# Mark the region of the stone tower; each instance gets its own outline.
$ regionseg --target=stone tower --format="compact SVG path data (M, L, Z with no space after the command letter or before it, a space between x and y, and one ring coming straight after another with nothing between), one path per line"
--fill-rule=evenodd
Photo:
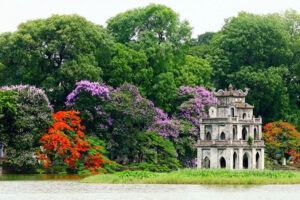
M209 116L206 118L200 119L200 139L197 145L197 164L198 168L217 168L240 169L264 169L264 142L262 138L262 117L256 118L253 114L253 106L245 102L245 97L247 96L249 89L245 88L245 92L241 90L233 90L231 83L228 89L222 90L214 91L214 95L217 99L217 103L213 106L209 108ZM253 139L252 143L250 142L249 137Z

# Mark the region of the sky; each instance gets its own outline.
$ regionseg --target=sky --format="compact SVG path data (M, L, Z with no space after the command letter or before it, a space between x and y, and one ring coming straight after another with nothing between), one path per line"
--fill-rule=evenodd
M257 14L267 14L277 12L282 13L288 9L293 9L300 13L300 0L0 0L0 33L16 31L19 24L26 21L41 18L47 18L54 14L77 14L86 18L96 24L106 26L106 20L118 14L127 10L139 7L144 7L152 3L165 5L171 8L180 15L180 20L188 20L193 28L193 37L206 32L215 32L221 29L224 24L224 19L229 17L236 16L239 12L244 11Z

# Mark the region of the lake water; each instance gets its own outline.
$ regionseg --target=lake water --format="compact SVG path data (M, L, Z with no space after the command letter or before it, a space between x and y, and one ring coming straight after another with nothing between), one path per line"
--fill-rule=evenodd
M45 177L34 181L29 179L30 175L21 180L12 180L12 178L8 178L0 180L0 200L183 200L195 200L204 199L209 200L214 199L219 200L232 200L236 199L240 200L249 199L261 200L265 199L272 200L276 199L291 200L300 200L300 185L276 185L254 186L214 186L192 185L157 185L135 184L90 184L80 183L77 177L67 177L73 180L63 180L63 178L54 177L50 177L51 180L45 180Z

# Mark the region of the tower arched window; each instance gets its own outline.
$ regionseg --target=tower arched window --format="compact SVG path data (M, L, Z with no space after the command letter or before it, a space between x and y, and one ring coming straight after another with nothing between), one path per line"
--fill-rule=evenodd
M206 156L203 162L203 168L210 168L210 159L207 157Z
M222 140L225 140L226 138L225 133L223 131L220 136L221 141Z
M205 135L205 140L211 140L211 133L209 132L208 131Z
M233 140L237 140L237 136L236 127L233 127Z
M247 117L246 113L243 113L243 119L246 119L246 115Z
M232 108L230 109L231 117L233 117L235 116L234 108Z
M254 140L259 140L258 133L257 134L257 130L258 129L254 128Z
M224 157L221 157L220 162L220 168L226 168L226 161Z
M242 140L246 140L247 138L247 129L244 127L242 130Z

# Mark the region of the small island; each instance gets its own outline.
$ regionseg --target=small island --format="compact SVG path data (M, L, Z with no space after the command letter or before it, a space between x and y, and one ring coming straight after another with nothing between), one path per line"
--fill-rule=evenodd
M31 176L37 180L62 179L73 180L71 184L96 183L129 184L177 184L238 185L300 184L299 164L300 160L300 69L300 15L294 10L288 10L283 13L262 15L243 12L226 20L222 28L215 32L208 32L195 36L188 21L184 20L170 7L158 4L150 4L144 7L128 10L108 19L105 27L78 15L53 15L47 18L30 20L19 25L14 32L8 32L0 34L0 176L4 181L23 176Z

